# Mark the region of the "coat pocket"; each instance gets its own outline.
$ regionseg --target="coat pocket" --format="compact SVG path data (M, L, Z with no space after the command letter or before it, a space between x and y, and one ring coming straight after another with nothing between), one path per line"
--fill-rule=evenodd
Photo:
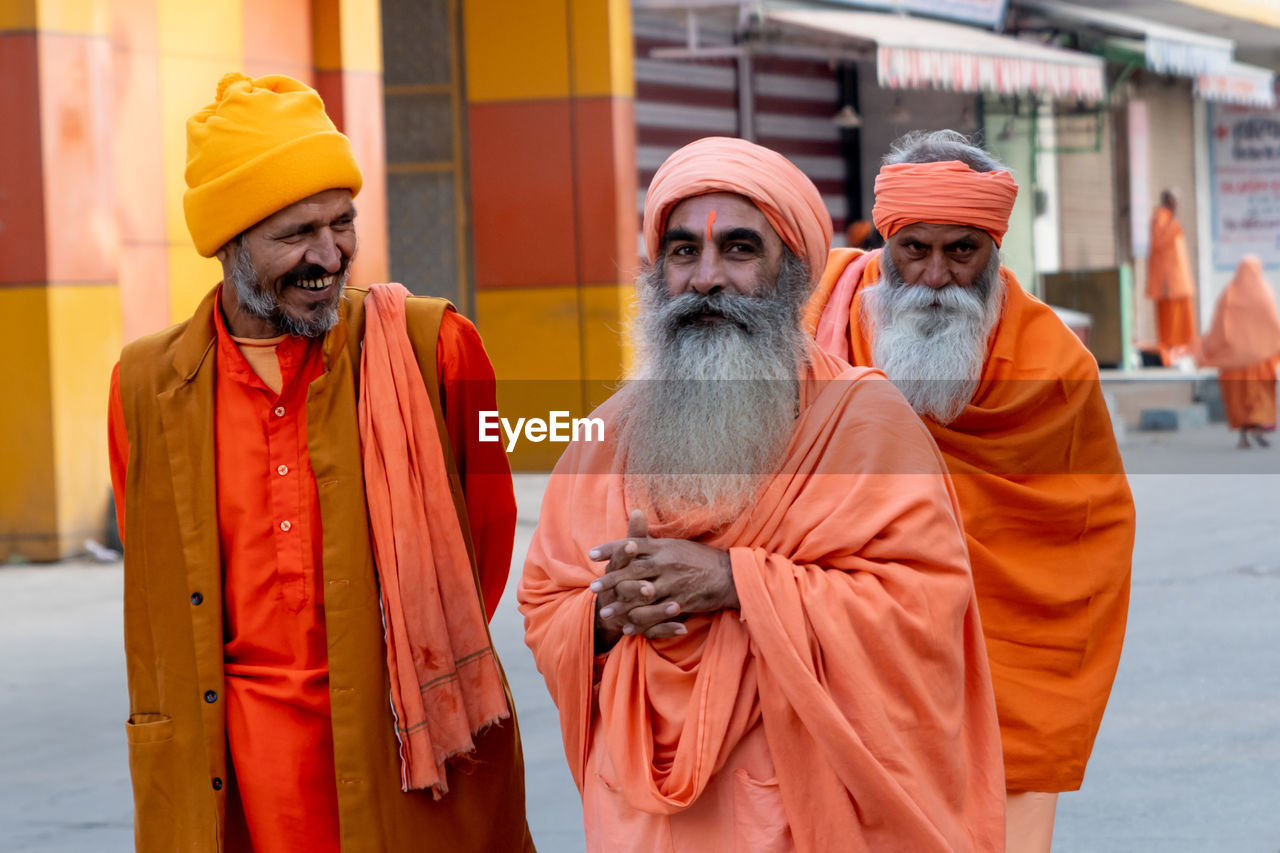
M173 765L175 760L174 722L171 717L161 714L133 714L126 723L130 771L134 800L135 846L138 853L160 853L178 849L176 829L179 816L174 813L179 799L176 787L180 782L175 776Z
M172 740L174 725L171 717L161 714L133 714L128 720L126 724L127 739L130 746L161 743Z

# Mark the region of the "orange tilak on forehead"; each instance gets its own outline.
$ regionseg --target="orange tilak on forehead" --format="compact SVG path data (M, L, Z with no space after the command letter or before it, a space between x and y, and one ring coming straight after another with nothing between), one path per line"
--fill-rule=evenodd
M713 230L713 226L716 218L716 210L713 208L708 212L706 230L706 238L709 243L713 240L712 234Z

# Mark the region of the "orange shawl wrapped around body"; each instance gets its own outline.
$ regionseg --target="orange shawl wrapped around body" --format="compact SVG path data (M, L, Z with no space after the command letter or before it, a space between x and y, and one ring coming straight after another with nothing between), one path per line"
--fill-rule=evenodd
M1219 367L1219 384L1229 426L1233 429L1246 428L1274 429L1276 422L1276 367L1280 354L1280 319L1274 294L1263 276L1261 262L1257 255L1247 255L1239 264L1235 275L1219 298L1210 328L1200 343L1199 363Z
M1172 211L1160 206L1153 215L1147 269L1147 280L1146 293L1149 299L1159 300L1189 298L1194 295L1194 288L1183 230Z
M551 477L519 590L528 643L558 707L568 762L584 798L589 849L616 851L1003 850L1003 786L993 701L958 512L939 454L899 393L876 372L851 368L813 347L796 427L782 466L743 515L720 533L698 540L729 552L741 609L690 617L686 636L663 640L625 637L605 655L596 680L593 642L595 597L587 587L605 567L586 558L593 546L625 536L629 511L612 432L625 390L595 413L606 421L606 441L571 446ZM669 535L648 511L652 536Z
M989 341L989 353L974 397L955 420L946 426L924 419L947 462L962 510L1001 724L1007 785L1011 791L1068 791L1080 786L1119 662L1127 614L1135 520L1134 506L1091 354L1047 306L1026 293L1007 269L1001 269L1007 290L1006 307ZM860 321L863 289L879 280L878 255L835 249L808 311L823 346L844 347L852 364L871 366L871 334Z

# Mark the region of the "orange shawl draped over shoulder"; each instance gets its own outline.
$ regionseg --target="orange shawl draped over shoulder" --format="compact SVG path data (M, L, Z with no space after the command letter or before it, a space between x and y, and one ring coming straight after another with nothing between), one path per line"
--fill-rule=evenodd
M611 850L693 849L671 828L683 818L713 824L720 831L709 850L745 849L956 851L1003 849L1003 787L994 706L957 508L939 455L901 395L877 372L852 368L813 348L798 421L781 470L730 528L699 541L728 551L742 609L690 617L687 636L659 641L626 636L604 657L597 683L593 675L594 596L587 587L604 569L585 555L593 546L625 536L629 510L612 434L625 390L595 413L606 421L606 441L571 446L551 477L519 590L528 643L558 707L568 763L587 804L595 797L625 798L626 825L602 826L588 807L587 834ZM794 846L757 843L699 798L728 764L734 776L735 751L762 730L777 779L750 785L775 784ZM649 511L651 536L667 535Z
M1227 368L1244 368L1271 361L1280 355L1280 321L1275 296L1263 275L1261 262L1257 255L1247 255L1240 263L1233 278L1219 298L1210 328L1201 341L1199 361L1203 364Z
M1053 792L1079 789L1118 665L1126 625L1135 524L1134 506L1099 383L1096 361L1048 307L1025 292L1009 270L1001 269L1007 292L1006 307L992 335L979 386L963 412L947 426L925 419L953 477L963 516L1000 718L1008 789ZM879 280L878 254L845 249L834 252L808 311L816 330L846 347L852 364L871 366L872 331L860 322L864 289Z

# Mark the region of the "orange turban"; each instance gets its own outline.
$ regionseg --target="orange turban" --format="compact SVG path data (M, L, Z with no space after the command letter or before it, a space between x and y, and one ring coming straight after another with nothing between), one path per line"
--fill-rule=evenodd
M977 172L962 162L953 160L927 163L902 163L884 166L875 180L874 224L886 239L908 225L921 222L970 226L988 232L997 246L1001 245L1018 191L1017 184L1008 171Z
M819 192L811 180L793 164L777 152L742 139L722 137L708 137L696 141L674 152L657 171L649 187L645 203L643 230L649 261L656 261L670 210L688 197L718 192L734 193L746 197L760 209L786 246L807 264L811 282L815 282L825 268L833 230L831 219Z

